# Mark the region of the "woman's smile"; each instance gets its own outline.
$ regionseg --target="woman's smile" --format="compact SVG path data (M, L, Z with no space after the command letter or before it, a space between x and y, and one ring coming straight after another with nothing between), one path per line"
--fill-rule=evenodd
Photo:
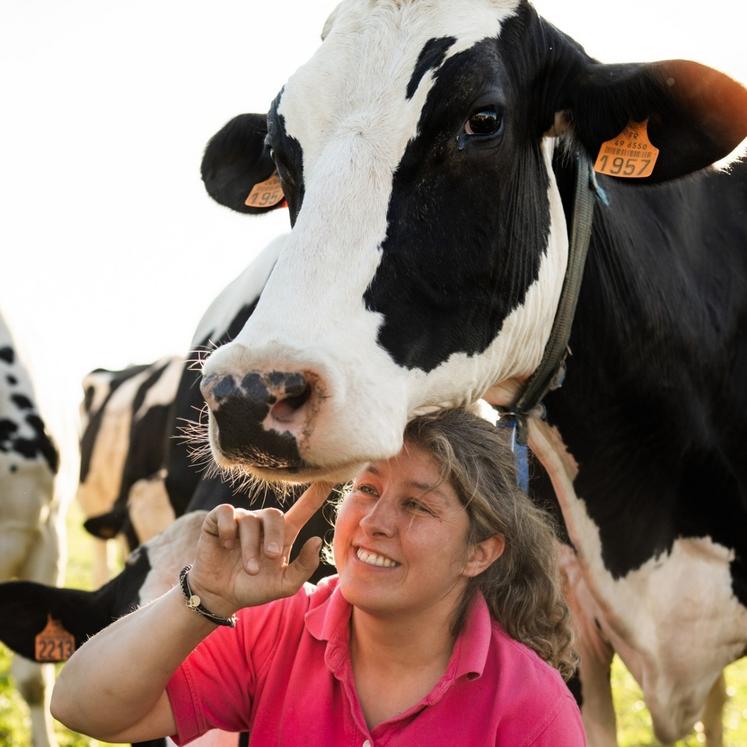
M358 560L366 565L381 568L395 568L400 566L401 564L385 555L367 549L359 546L354 548L355 550L355 556Z

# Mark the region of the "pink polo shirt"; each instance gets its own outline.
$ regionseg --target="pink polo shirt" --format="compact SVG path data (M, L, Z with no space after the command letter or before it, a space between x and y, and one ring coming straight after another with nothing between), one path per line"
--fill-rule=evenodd
M173 739L182 745L212 728L251 732L251 746L390 747L451 747L491 745L506 747L583 747L586 743L578 708L558 673L527 647L510 638L490 616L484 599L478 594L470 608L463 631L457 639L445 674L425 698L395 717L369 730L357 697L349 654L349 624L351 609L337 587L336 576L316 586L307 585L292 597L241 611L236 629L218 628L195 649L174 674L166 688L179 732Z

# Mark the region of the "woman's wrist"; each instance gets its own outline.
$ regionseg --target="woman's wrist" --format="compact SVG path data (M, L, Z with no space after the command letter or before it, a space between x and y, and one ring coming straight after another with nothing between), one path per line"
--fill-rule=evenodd
M200 580L199 575L193 572L189 565L180 574L179 581L186 605L194 610L198 605L205 609L214 616L228 620L234 616L239 608L224 598L206 589ZM183 573L185 577L186 584L181 581ZM189 597L196 597L198 601L193 598L191 602Z

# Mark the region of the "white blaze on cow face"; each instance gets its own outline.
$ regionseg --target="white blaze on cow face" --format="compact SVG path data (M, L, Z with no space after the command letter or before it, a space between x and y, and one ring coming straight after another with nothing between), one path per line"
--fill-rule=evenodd
M333 474L341 478L365 460L387 458L399 450L405 422L419 410L474 401L500 382L527 378L541 359L559 296L567 254L565 221L550 163L555 140L532 142L529 155L516 153L517 167L508 168L486 187L497 192L489 225L499 225L532 202L540 207L535 246L501 246L497 234L493 245L473 246L471 237L449 243L448 253L475 262L475 255L491 254L483 274L474 272L457 288L449 268L445 269L445 292L431 279L420 281L437 263L427 254L430 245L443 252L442 229L425 220L416 242L409 236L418 218L395 218L398 208L418 190L428 204L428 180L440 177L418 174L410 188L398 182L410 166L411 150L443 125L430 111L436 98L453 96L455 91L437 76L446 67L471 66L472 86L483 73L474 57L481 49L495 69L485 85L511 104L511 84L494 48L505 22L514 15L519 2L372 2L349 0L337 8L321 48L286 84L268 118L269 136L296 221L292 233L284 240L254 313L232 344L216 352L206 364L205 375L215 381L229 373L237 385L249 373L264 377L272 371L299 372L311 384L302 411L293 421L275 418L275 407L259 413L263 431L283 434L292 457L258 464L251 454L223 449L212 418L211 438L217 461L224 466L245 461L251 470L269 478L295 473L301 478ZM493 328L473 330L455 317L450 335L470 338L466 347L432 345L433 330L420 335L406 304L419 305L411 286L421 284L416 293L445 307L459 296L463 314L473 285L491 285L490 297L503 292L492 284L499 276L514 295L492 317ZM461 103L448 140L452 160L462 128L480 99ZM486 217L476 208L471 215L453 214L451 231L458 234ZM518 261L524 276L505 279L505 270L523 251L530 259ZM440 49L431 66L421 64L425 48L434 43ZM501 183L518 182L501 205L498 189ZM453 202L437 195L437 213L449 213ZM486 188L453 178L454 191ZM510 107L505 113L507 130L527 125L512 123ZM410 252L412 259L393 270L391 265ZM484 313L476 301L474 319ZM517 243L517 231L505 231Z

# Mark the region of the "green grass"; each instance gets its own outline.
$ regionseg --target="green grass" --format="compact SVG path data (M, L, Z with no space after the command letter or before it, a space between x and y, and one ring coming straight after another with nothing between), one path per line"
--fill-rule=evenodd
M649 715L642 701L640 689L621 663L616 658L613 668L613 683L617 710L620 747L660 747L660 743L653 738ZM30 744L28 717L26 706L14 689L10 673L10 654L0 643L0 747L24 747ZM747 743L747 658L725 670L729 697L724 713L725 747L744 747ZM81 527L81 513L75 504L71 509L67 520L69 556L66 572L66 585L79 588L91 588L91 540ZM61 747L110 747L106 744L74 733L56 723L56 732ZM704 744L703 734L696 731L689 738L677 742L677 747L697 747Z

